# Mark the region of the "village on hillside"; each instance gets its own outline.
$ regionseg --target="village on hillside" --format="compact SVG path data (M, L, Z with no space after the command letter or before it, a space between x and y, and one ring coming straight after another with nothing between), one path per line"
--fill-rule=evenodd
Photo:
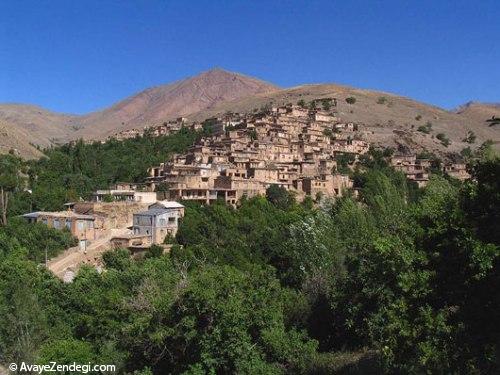
M196 130L206 129L209 135L201 138L184 154L179 154L148 170L149 177L141 184L121 183L106 190L96 191L89 201L68 202L65 211L53 212L34 212L23 215L28 222L40 222L57 229L67 228L79 241L77 246L48 261L48 268L66 281L71 281L80 266L84 264L102 267L102 253L112 248L128 248L134 253L140 253L154 245L162 246L166 252L170 249L169 239L174 237L184 214L183 202L193 201L208 205L220 200L235 207L243 199L266 194L267 189L274 186L284 189L294 195L297 201L302 201L308 197L317 203L326 198L334 199L350 192L356 197L357 193L349 173L358 163L361 156L369 152L370 146L362 125L344 122L337 116L335 98L324 98L309 106L292 104L267 108L251 114L230 113L198 123L188 124L187 119L181 118L148 129L122 132L113 137L119 140L140 136L145 132L155 136L167 135L186 127ZM397 170L402 172L419 187L426 186L433 161L412 155L396 153L390 157L390 164ZM442 167L444 173L461 180L470 178L463 163L447 163Z

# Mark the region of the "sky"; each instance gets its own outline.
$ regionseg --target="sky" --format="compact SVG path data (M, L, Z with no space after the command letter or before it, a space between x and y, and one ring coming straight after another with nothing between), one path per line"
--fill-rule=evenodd
M454 0L316 1L202 0L178 1L118 1L0 0L0 102L35 104L57 112L81 114L101 109L146 88L178 80L217 67L257 77L283 87L290 87L305 83L335 83L396 93L449 109L469 101L500 102L500 0Z

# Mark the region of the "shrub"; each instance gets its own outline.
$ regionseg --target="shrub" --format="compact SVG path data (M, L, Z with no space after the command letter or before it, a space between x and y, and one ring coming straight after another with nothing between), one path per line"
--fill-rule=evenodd
M356 103L356 98L351 96L351 97L346 98L345 100L348 104L352 105Z
M419 126L417 130L426 134L429 134L432 130L432 123L428 121L425 125L421 126Z
M448 147L451 143L451 142L444 133L440 133L436 135L436 138L440 141L443 146Z
M388 99L386 97L382 96L383 97L379 97L377 100L377 104L381 104L382 105L387 103L388 101Z
M417 115L415 118L416 121L420 121L422 118L422 116L421 115Z
M468 143L475 143L477 137L476 136L474 132L469 130L466 136L462 141Z

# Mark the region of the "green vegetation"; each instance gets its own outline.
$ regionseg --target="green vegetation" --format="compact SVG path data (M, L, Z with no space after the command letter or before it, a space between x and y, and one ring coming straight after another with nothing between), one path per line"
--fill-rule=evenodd
M325 136L330 138L333 137L334 133L333 133L332 129L326 128L323 131L323 135L325 135Z
M301 99L297 102L297 105L303 108L306 108L307 106L305 100Z
M355 159L355 154L349 153L338 153L335 157L335 159L337 163L337 171L342 174L350 174L352 170L348 167L353 164L356 158Z
M474 132L470 130L468 130L466 136L462 141L467 143L471 143L471 144L475 143L477 137L476 136Z
M375 103L382 105L386 104L388 103L388 99L384 96L382 96L377 98L377 102Z
M490 127L497 125L500 125L500 117L492 116L492 118L485 121L489 124Z
M61 210L64 203L88 197L90 193L98 189L106 188L116 182L142 182L147 175L147 168L158 164L166 160L171 154L185 151L197 138L209 131L195 132L184 128L170 136L155 137L149 134L124 141L111 140L105 143L95 142L91 144L86 144L82 141L69 145L53 148L45 151L45 157L35 161L25 161L10 155L0 156L0 165L8 167L0 167L0 190L6 192L9 197L7 209L10 215L20 214L32 210ZM26 184L32 190L31 194L25 190ZM4 206L0 202L0 209Z
M431 133L432 129L432 123L429 121L427 121L425 125L421 126L420 126L416 129L420 132L427 134Z
M332 203L322 199L319 207L309 199L300 205L286 189L272 185L264 197L245 198L237 209L219 202L208 207L186 202L186 213L169 254L154 246L142 259L133 259L127 250L120 249L103 254L106 272L84 267L71 284L65 284L39 265L48 250L50 257L72 243L66 232L26 224L12 217L0 230L0 362L61 363L80 362L113 363L121 374L213 374L217 373L314 374L329 373L466 374L497 373L499 369L498 322L500 275L500 160L490 153L491 144L484 144L472 165L473 180L462 184L435 175L426 188L416 193L403 175L389 168L385 160L392 150L371 149L352 174L360 197L346 196ZM160 139L134 139L123 143L66 146L48 151L42 161L24 163L10 156L0 157L0 162L20 164L4 173L6 182L17 176L9 186L9 215L50 203L56 206L67 196L81 194L113 181L129 178L138 181L144 176L133 159L143 157L142 163L157 163L157 159L182 149L198 134L184 133ZM347 168L352 155L338 156L339 168ZM24 189L24 175L34 191L32 199ZM59 192L52 197L47 190L63 182ZM146 158L142 146L155 151L153 156ZM97 157L91 153L98 153L104 159L95 165Z
M349 104L352 105L356 103L356 98L351 96L352 97L348 97L344 100Z
M436 135L436 138L440 141L443 146L448 147L451 143L451 142L447 136L443 133L440 133Z
M422 118L422 116L421 115L417 115L415 118L416 121L420 121Z
M331 109L332 105L332 100L333 99L327 98L319 100L321 101L323 110L328 111Z

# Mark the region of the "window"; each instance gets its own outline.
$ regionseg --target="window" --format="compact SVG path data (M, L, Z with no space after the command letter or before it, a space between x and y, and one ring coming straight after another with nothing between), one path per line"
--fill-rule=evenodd
M162 217L159 221L159 225L161 226L165 226L166 224L166 220L163 218Z
M42 221L43 224L46 225L48 224L48 222L47 218L43 218Z
M83 231L85 228L85 222L82 220L78 220L77 223L77 227L78 231Z
M60 220L58 219L54 219L53 222L53 227L56 229L60 229Z
M168 220L169 224L174 223L175 223L176 219L175 217L169 217Z
M71 229L71 220L69 219L67 219L65 223L65 225L67 229Z

